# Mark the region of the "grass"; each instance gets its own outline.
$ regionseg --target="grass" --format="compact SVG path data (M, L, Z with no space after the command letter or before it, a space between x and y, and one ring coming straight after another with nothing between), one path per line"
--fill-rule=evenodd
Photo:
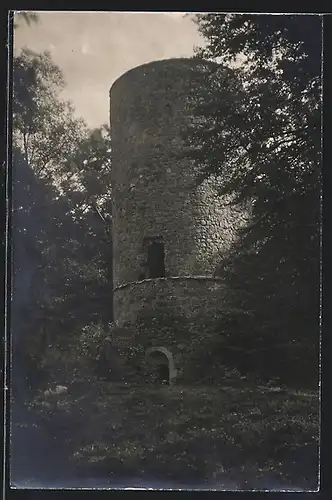
M152 387L148 385L128 384L93 383L84 393L77 394L69 388L69 392L49 398L42 395L35 403L35 410L43 415L45 425L50 428L57 439L66 444L73 466L72 474L78 477L105 478L111 482L133 477L139 482L149 483L152 479L175 488L181 484L199 488L206 487L221 489L270 489L313 490L317 488L319 403L317 393L296 391L266 386L256 386L245 381L238 381L227 386L194 386Z

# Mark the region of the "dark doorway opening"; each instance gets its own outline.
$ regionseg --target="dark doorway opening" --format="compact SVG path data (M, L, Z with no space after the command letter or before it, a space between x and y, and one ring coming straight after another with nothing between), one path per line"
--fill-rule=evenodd
M160 366L159 364L158 381L159 383L165 385L169 385L169 370L168 365L164 364L161 364Z
M155 384L160 385L160 384L165 385L170 385L170 375L169 362L167 358L163 353L156 351L149 354L148 361L149 371L151 379Z
M148 247L147 265L148 269L148 277L151 278L165 277L165 262L164 245L162 242L158 242L154 241L155 242L150 243Z

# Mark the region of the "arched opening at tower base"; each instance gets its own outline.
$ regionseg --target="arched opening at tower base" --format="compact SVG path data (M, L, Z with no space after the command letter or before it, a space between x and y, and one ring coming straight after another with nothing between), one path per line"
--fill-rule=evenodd
M146 356L145 360L148 376L149 381L155 384L160 385L170 385L175 382L176 376L176 370L174 364L173 356L169 350L163 347L154 347L146 350Z

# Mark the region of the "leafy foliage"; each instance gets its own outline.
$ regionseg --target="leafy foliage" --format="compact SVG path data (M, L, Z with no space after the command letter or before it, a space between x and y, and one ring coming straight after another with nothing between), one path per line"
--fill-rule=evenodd
M111 252L110 229L111 223L110 200L110 134L106 126L90 131L82 119L76 119L71 103L60 99L59 95L64 85L62 73L47 53L39 55L25 49L14 60L13 133L14 229L14 261L15 269L13 315L17 317L13 330L18 360L23 360L32 367L29 373L38 385L38 367L44 371L44 377L66 379L81 359L77 350L82 329L101 322L104 329L112 318L110 303L111 283Z
M37 54L25 48L14 60L13 119L13 137L14 145L20 149L29 165L33 166L35 173L41 177L54 174L56 168L58 176L60 167L75 152L78 141L87 135L87 128L83 121L74 117L74 109L70 102L61 100L58 96L65 84L61 71L53 62L49 53Z
M310 351L310 365L317 374L319 321L319 246L321 154L320 139L321 106L320 97L321 23L319 18L314 16L291 16L220 14L200 14L195 17L199 30L206 40L206 47L196 50L196 57L218 62L219 66L206 65L205 84L191 96L196 106L192 124L184 135L188 145L187 155L194 159L200 171L200 179L211 177L217 179L220 194L232 195L233 203L246 202L252 206L252 222L243 232L230 260L221 263L220 273L228 275L230 286L238 291L234 295L235 309L242 309L243 327L252 344L262 342L271 347L277 342L302 344L301 356ZM239 317L234 317L230 323L222 325L223 330L228 329L239 332Z
M38 23L39 21L39 16L35 12L29 11L25 11L21 12L15 12L15 18L16 22L14 22L14 29L17 29L20 25L21 21L25 23L29 26L30 26L34 23Z

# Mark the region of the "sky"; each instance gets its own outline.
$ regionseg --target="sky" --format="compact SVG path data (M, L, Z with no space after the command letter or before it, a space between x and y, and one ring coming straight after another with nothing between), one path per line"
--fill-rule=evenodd
M112 12L38 12L39 22L30 26L21 22L14 34L14 49L15 53L26 47L39 53L49 51L55 64L59 66L63 73L67 84L62 96L72 101L75 107L77 116L83 117L90 127L96 127L109 122L109 90L114 81L125 72L134 67L151 61L176 57L192 57L194 46L203 43L195 25L188 16L184 17L184 13Z

